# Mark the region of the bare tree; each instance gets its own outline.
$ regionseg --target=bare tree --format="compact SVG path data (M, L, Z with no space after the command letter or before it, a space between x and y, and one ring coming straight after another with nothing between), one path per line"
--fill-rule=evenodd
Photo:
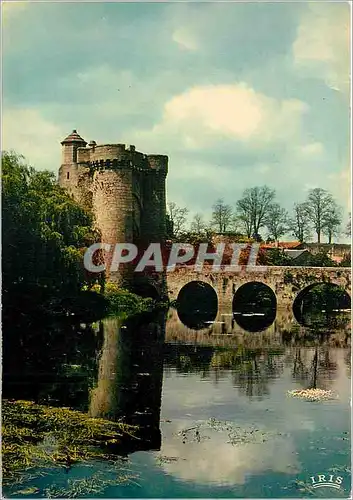
M204 233L206 229L206 225L203 219L203 218L202 214L196 213L191 223L191 231L195 233L200 234Z
M270 205L266 219L266 226L268 230L268 234L270 238L272 238L277 241L287 232L288 228L288 212L277 203L274 203Z
M242 223L248 237L251 237L253 234L258 235L261 228L266 224L266 220L270 210L271 205L275 197L275 191L266 186L261 186L247 189L244 191L243 196L236 204L237 217Z
M233 211L231 206L226 204L223 199L218 199L213 206L212 218L211 223L213 227L217 228L219 233L223 233L227 231L232 223L233 219Z
M294 213L292 217L289 222L289 228L293 236L294 236L302 243L310 238L310 222L307 215L307 208L305 203L294 204Z
M315 188L310 190L306 204L306 210L307 216L312 224L316 233L317 237L317 242L321 244L321 235L332 215L332 210L334 209L335 203L331 194L325 190L321 188Z
M174 237L179 235L184 230L187 219L187 216L189 212L188 208L183 208L178 206L173 202L168 202L168 214L172 230L172 234Z
M334 201L332 201L332 205L330 209L325 217L325 224L323 229L323 233L328 236L328 243L332 243L333 236L339 236L341 231L340 232L340 228L342 221L342 213L340 209Z
M252 228L253 228L251 216L250 218L249 216L246 209L242 209L237 206L237 211L234 222L234 225L238 226L239 225L241 229L241 232L244 232L248 238L251 238L253 232Z

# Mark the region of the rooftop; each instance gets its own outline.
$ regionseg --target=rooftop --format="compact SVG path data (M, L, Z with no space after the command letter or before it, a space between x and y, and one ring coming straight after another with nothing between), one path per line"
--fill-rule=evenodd
M295 249L302 245L301 244L299 241L290 241L292 242L287 242L267 243L261 244L261 248L265 248L270 249L274 248L291 249Z
M62 144L75 143L79 143L85 146L86 146L87 142L76 132L78 131L74 129L71 134L64 139L61 143Z

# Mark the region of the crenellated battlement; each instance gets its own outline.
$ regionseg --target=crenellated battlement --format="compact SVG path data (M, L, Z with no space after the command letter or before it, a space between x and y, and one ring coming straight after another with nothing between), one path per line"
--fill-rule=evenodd
M95 141L91 141L88 146L82 147L77 147L76 152L76 162L80 165L84 165L90 168L91 171L105 169L109 170L130 169L140 172L144 172L148 173L151 170L167 175L168 165L168 156L164 155L147 155L141 152L137 151L133 144L128 147L124 144L119 143L115 144L107 144L97 145Z

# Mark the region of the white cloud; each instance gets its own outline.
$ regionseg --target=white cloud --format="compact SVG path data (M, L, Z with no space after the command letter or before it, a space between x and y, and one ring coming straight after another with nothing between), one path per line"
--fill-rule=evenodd
M351 170L349 166L348 168L344 168L340 171L329 175L330 186L331 186L330 190L338 201L340 205L343 206L345 211L351 211Z
M174 42L175 42L183 49L194 51L198 49L198 44L195 38L189 31L184 28L177 28L173 33L172 38Z
M320 156L322 155L324 151L324 147L322 143L318 142L311 142L301 147L301 153L306 156L312 157L313 156Z
M228 442L227 434L219 433L213 433L212 438L198 444L192 443L181 444L181 439L168 440L163 446L161 451L163 455L180 459L162 465L167 473L186 481L195 481L205 484L215 483L220 484L245 484L248 474L255 474L270 470L281 473L296 473L301 470L294 452L295 448L289 439L274 439L262 444L245 444L233 446Z
M350 7L348 3L322 2L314 2L309 4L298 28L297 37L293 45L294 63L300 68L307 71L313 76L317 76L323 79L329 87L348 94L349 90L350 50Z
M69 133L55 124L48 121L36 110L27 108L29 109L10 109L5 112L2 117L2 136L1 145L3 150L15 150L16 152L25 156L29 163L39 169L47 169L55 171L60 167L61 151L59 142Z
M306 104L296 99L278 100L257 92L245 83L230 85L196 86L170 99L164 106L164 115L162 121L158 124L147 134L150 138L177 137L180 144L189 149L196 149L211 145L220 140L224 139L237 140L252 146L269 144L275 142L292 140L300 131L303 116L308 108Z

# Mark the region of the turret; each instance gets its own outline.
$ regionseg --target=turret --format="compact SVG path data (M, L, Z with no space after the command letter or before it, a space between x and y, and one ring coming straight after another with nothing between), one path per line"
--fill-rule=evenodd
M62 164L71 164L77 162L77 149L80 147L86 147L87 143L77 132L75 129L73 132L61 142L62 146Z
M86 148L87 142L74 129L73 132L61 142L62 148L62 163L59 172L59 185L66 188L71 195L79 202L89 206L90 202L86 191L89 189L86 169L88 168L84 164L88 159ZM78 165L78 163L83 163L83 165Z

